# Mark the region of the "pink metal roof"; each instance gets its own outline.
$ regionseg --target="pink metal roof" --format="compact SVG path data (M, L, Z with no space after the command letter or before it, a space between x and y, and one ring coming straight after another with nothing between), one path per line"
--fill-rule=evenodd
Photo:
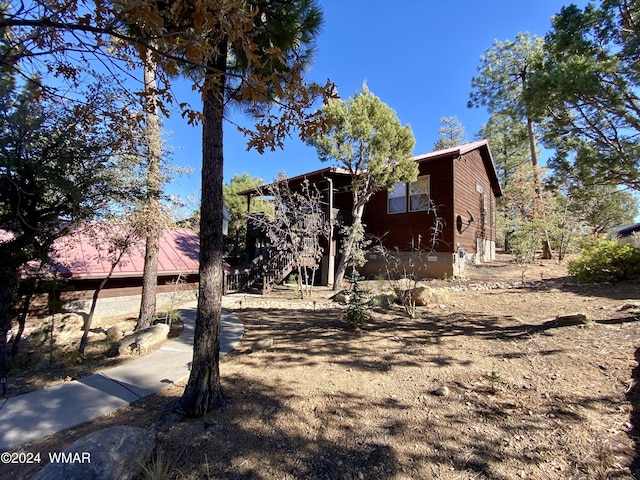
M72 234L55 242L53 258L60 266L59 270L64 275L79 279L91 279L104 278L110 270L112 259L118 252L110 253L108 237L115 230L106 228L102 225L93 224L77 230ZM165 229L160 240L158 271L158 275L194 274L198 272L199 266L199 237L193 230L185 228ZM141 277L143 273L144 263L145 243L144 239L138 239L135 243L122 258L113 273L112 278Z

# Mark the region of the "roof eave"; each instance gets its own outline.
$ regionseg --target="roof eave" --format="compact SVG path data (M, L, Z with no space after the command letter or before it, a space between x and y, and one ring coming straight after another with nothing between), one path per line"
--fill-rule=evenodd
M349 170L339 167L332 166L298 175L294 177L284 179L287 183L291 183L311 177L316 176L343 175L349 175ZM272 185L275 185L280 182L271 182L271 183L262 185L258 187L245 190L237 193L237 195L246 196L263 196L264 194L261 190Z

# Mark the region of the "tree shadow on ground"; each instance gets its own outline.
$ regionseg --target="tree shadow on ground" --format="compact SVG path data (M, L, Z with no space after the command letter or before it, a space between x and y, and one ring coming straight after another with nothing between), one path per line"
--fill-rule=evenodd
M337 430L327 436L333 443L323 446L328 451L334 451L336 441L343 445L339 450L360 457L371 450L349 449L354 445L396 445L386 458L396 458L397 466L391 470L409 478L434 478L449 470L500 479L514 477L508 462L524 465L533 470L545 462L554 463L559 451L569 457L575 471L590 475L612 468L607 462L616 455L586 457L582 452L591 451L599 433L585 426L604 411L614 411L620 407L620 395L556 390L553 379L534 379L549 386L551 394L537 393L534 386L508 385L498 387L499 394L492 392L491 380L477 381L488 359L520 361L528 365L531 358L548 358L548 362L556 362L559 355L573 358L560 339L573 331L552 321L523 322L517 318L470 314L450 314L418 319L387 315L357 331L341 320L341 310L279 310L247 309L235 312L245 320L246 335L238 350L228 358L250 368L293 369L303 375L307 371L318 372L311 382L328 392L322 401L278 384L260 386L260 403L268 404L271 394L284 401L274 407L294 424L312 425L311 430L300 434L308 442L316 442L321 437L310 435L315 421L321 417L323 425L337 422ZM347 395L332 383L332 373L353 372L351 379L374 378L383 386L388 379L424 369L437 379L439 369L449 372L452 366L459 373L472 368L475 374L458 373L454 378L466 378L464 382L448 381L453 401L440 402L431 389L418 402L395 398L367 397L352 392ZM343 478L334 470L298 471L290 478ZM232 383L248 385L238 394L241 399L256 387L255 381L237 374ZM475 352L457 346L468 336L481 340ZM253 349L254 343L266 337L273 338L273 347L265 351ZM601 322L606 325L636 322L635 317L622 317ZM374 471L366 470L363 478L394 478L386 474L376 477ZM566 332L550 345L545 339L560 331ZM302 404L304 414L297 408L286 414L290 404ZM578 326L573 332L594 332L596 324L583 330ZM304 462L315 464L320 460L306 456ZM458 407L447 414L449 403L458 403ZM586 359L585 368L597 367ZM489 434L484 426L494 424ZM303 453L306 447L297 444L293 442ZM508 362L497 367L509 369ZM335 457L327 463L335 465ZM475 365L479 358L485 363Z
M597 284L575 283L575 280L571 279L570 281L562 281L554 283L553 287L565 292L586 297L598 297L621 301L640 300L640 283L636 282L603 283ZM546 289L550 283L545 282Z
M256 342L262 339L269 338L273 340L273 346L267 350L277 356L279 363L313 366L331 357L333 364L356 370L369 371L373 370L386 371L395 367L408 366L422 367L426 365L440 366L469 365L471 360L449 355L443 344L457 338L474 337L489 341L508 342L520 342L529 340L536 335L549 335L572 325L561 325L552 320L537 322L525 322L515 317L457 313L412 319L402 316L388 316L376 319L361 329L355 329L342 319L344 313L339 309L319 310L304 310L245 309L234 311L246 323L245 339L230 356L253 355ZM638 320L633 316L622 317L594 322L606 324L621 324ZM541 355L552 355L563 350L553 349L549 351L536 352ZM506 353L516 359L519 352Z
M635 456L631 465L631 472L634 478L640 478L640 346L633 355L638 365L632 370L632 385L627 391L626 395L627 399L632 405L631 418L631 423L632 427L629 433L630 438L633 440L635 447Z
M516 363L523 361L518 352L527 351L530 356L551 357L563 351L542 341L524 344L533 337L545 341L544 335L564 328L518 321L510 317L453 314L415 320L391 314L362 330L352 330L340 318L341 310L272 310L250 309L235 312L245 320L245 337L236 351L221 361L222 386L229 403L199 419L181 418L170 409L182 392L181 388L169 389L164 404L153 404L153 399L144 400L129 409L128 417L118 412L93 428L110 423L150 426L157 431L158 445L171 465L171 478L280 479L321 479L490 478L500 480L519 478L607 478L613 454L601 459L596 453L608 431L591 428L590 423L620 406L618 391L611 389L592 394L593 389L576 390L555 388L552 381L532 377L533 387L509 380L494 386L490 379L474 384L470 368L469 346L455 347L465 336L482 340L477 342L491 362L497 354ZM450 392L446 397L437 396L431 387L445 367L454 367L447 372ZM266 337L274 338L272 349L254 350L255 342ZM28 478L17 475L0 465L0 478ZM49 447L60 450L70 442L71 438ZM25 447L35 452L39 446ZM550 388L536 391L542 385Z
M223 389L228 402L225 408L212 412L202 419L184 419L170 426L172 435L161 435L160 449L181 453L171 460L177 471L186 478L260 479L264 478L367 479L392 478L398 461L392 448L380 439L372 438L364 439L352 428L353 418L359 415L357 405L366 402L362 397L345 399L338 395L331 399L334 405L306 405L306 399L290 385L274 385L262 383L254 378L237 374L223 377Z
M534 416L527 415L525 407L508 403L490 395L464 396L464 392L454 392L466 399L466 411L461 413L437 407L433 398L423 408L390 398L373 398L353 393L335 392L310 397L290 384L275 385L257 380L255 376L237 373L224 378L223 386L230 403L225 409L212 412L202 419L186 419L171 426L169 432L160 434L162 450L181 452L173 460L174 468L185 478L269 479L282 478L334 479L451 478L466 474L465 478L512 479L516 473L512 469L515 464L534 470L558 454L558 421L579 427L584 420L583 414L566 408L574 399L559 395ZM610 398L585 398L582 407L595 410ZM586 463L578 467L587 475L596 471ZM526 438L529 442L517 442L514 438Z

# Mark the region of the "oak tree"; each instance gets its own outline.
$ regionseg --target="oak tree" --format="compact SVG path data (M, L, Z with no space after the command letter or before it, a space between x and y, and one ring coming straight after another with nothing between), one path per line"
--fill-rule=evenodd
M95 248L97 255L93 260L108 265L108 271L98 285L93 294L91 303L84 327L78 350L80 354L84 354L100 294L102 290L112 277L117 267L125 267L123 259L135 249L139 240L135 217L131 212L124 211L110 217L101 219L100 223L92 222L86 222L73 232L68 241L73 248L73 242L81 242L86 241Z

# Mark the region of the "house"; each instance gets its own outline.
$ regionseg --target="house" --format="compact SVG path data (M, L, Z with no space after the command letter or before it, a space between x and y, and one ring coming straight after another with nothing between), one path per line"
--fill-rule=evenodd
M483 140L414 157L420 171L415 182L398 184L389 190L382 190L373 195L365 208L363 222L368 234L403 262L407 263L418 251L420 260L415 273L423 277L434 277L462 275L467 264L490 261L495 258L496 232L496 200L502 193L488 141ZM329 217L345 225L349 225L351 208L350 177L345 169L330 167L287 179L289 187L294 189L307 179L323 193L324 209ZM340 253L340 240L337 227L333 227L329 238L321 240L324 254L320 268L320 277L323 284L332 284ZM247 250L251 258L257 256L266 241L259 229L253 228L250 220L247 235ZM367 262L359 272L370 277L385 272L385 263L382 256L372 251L367 256ZM246 196L249 203L253 197L261 194L255 190L247 190L238 194Z
M487 140L483 140L414 157L419 169L418 179L413 183L396 185L391 191L382 191L373 196L367 205L363 219L368 233L382 240L382 244L388 249L397 249L400 258L408 258L412 251L420 250L427 253L426 260L419 271L424 277L435 277L461 275L467 263L491 262L495 257L496 235L496 200L502 193ZM370 254L367 263L362 270L362 274L374 274L385 267L375 254ZM433 228L438 230L432 243Z
M64 291L60 292L61 300L67 309L88 312L94 292L111 269L110 258L114 256L109 250L109 237L119 233L105 223L92 222L55 241L50 259L53 266L51 273L65 279ZM199 235L189 228L165 228L159 240L159 251L156 294L158 310L168 306L177 299L181 302L197 299L199 276ZM100 293L96 309L97 313L103 316L111 316L137 313L140 306L145 250L145 239L138 239L117 264L111 277ZM32 302L35 315L45 314L47 300L45 295L37 295ZM230 217L227 207L223 202L222 234L227 236ZM25 269L23 278L36 277L39 265L36 261ZM0 231L0 241L11 238L11 232ZM23 281L23 290L33 287ZM223 269L229 266L223 260Z
M95 224L94 228L77 229L70 234L57 240L54 244L51 259L55 267L54 272L65 281L59 298L68 310L88 312L94 292L109 272L114 256L107 238L115 232L103 224ZM176 299L184 301L196 298L197 286L199 278L199 237L193 230L186 228L176 228L163 230L159 243L159 251L157 285L157 300L159 310ZM140 306L145 249L145 239L137 239L120 260L109 280L101 291L95 312L103 316L112 316L137 313ZM39 295L32 301L36 313L40 310L39 306L46 305L46 296Z

